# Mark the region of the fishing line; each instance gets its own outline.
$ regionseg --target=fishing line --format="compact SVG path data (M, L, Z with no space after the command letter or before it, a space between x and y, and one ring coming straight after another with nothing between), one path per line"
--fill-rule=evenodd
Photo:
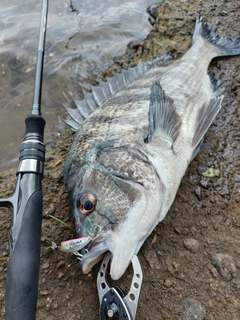
M7 21L6 21L2 35L2 37L0 39L0 45L3 45L4 43L4 37L7 25L8 25L8 20L10 16L12 8L13 8L14 0L12 0L12 3L7 17Z

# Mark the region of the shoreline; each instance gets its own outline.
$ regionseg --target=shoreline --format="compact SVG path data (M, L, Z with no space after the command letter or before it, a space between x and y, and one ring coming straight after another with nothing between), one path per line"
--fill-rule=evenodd
M217 79L221 79L225 88L225 96L222 109L206 135L200 152L190 165L183 179L175 200L167 216L155 229L143 246L138 255L142 265L144 276L143 285L136 319L190 320L190 310L197 320L213 320L240 319L240 308L239 289L240 283L239 234L240 218L239 214L240 162L239 138L240 116L240 57L216 58L212 63L210 68L215 74ZM64 240L75 237L74 232L48 217L53 215L72 226L72 222L67 193L63 178L63 168L66 155L71 144L72 133L68 129L57 140L53 147L47 145L46 152L45 174L43 181L44 202L41 249L41 266L37 318L53 320L63 318L68 320L75 319L98 319L98 299L96 289L96 280L99 264L87 275L83 275L78 266L78 262L73 255L50 250L51 242L59 243ZM216 7L214 0L209 0L203 5L201 0L182 2L171 0L162 4L158 9L157 19L150 34L144 41L129 44L124 55L114 59L115 63L99 76L103 78L124 68L136 65L140 60L145 61L149 60L169 50L176 58L186 52L190 44L197 14L202 7L203 20L216 26L219 34L240 39L240 33L236 23L240 17L236 4L221 0ZM1 235L0 252L1 283L0 288L0 312L3 320L5 279L8 255L7 232L11 224L11 214L9 210L0 209L2 221L0 228ZM0 197L7 197L12 194L16 180L16 169L0 172ZM219 177L205 177L201 174L209 168L218 168L221 172ZM132 269L128 269L121 281L121 286L127 292Z

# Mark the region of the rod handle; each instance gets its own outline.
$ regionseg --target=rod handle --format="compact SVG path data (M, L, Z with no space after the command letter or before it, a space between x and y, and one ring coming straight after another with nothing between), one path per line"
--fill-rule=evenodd
M19 234L15 245L11 253L8 266L7 275L5 317L6 320L34 320L36 316L36 311L38 292L38 284L40 265L40 251L41 235L42 213L43 200L42 190L37 190L32 193L27 202L24 212Z

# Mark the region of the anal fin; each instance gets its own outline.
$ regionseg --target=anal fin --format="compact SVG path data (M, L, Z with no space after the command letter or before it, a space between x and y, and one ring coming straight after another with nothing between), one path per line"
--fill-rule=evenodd
M149 143L157 132L165 139L169 141L170 145L172 146L178 136L181 124L181 120L175 109L172 99L166 96L159 82L156 81L152 84L150 97L149 118L149 131L148 136L145 142Z
M202 143L202 139L196 146L193 151L192 154L190 161L191 162L196 156L200 150Z
M203 137L211 124L215 118L221 107L221 103L223 99L223 94L222 96L215 98L211 99L208 103L204 103L202 107L200 109L197 115L195 129L195 133L192 142L192 147L196 149L197 146L203 138Z

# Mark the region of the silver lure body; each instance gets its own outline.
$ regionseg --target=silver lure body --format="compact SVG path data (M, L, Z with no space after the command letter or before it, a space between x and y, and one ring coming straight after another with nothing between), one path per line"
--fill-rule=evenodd
M220 109L223 97L221 84L207 71L209 63L215 56L240 54L240 45L238 41L219 37L212 25L203 23L201 17L198 16L191 46L188 52L176 61L167 61L170 56L164 56L142 68L142 75L140 68L124 77L118 76L108 82L109 91L114 91L114 80L121 90L105 99L106 84L101 84L100 89L93 88L93 95L85 93L85 102L77 103L78 111L74 114L68 109L76 124L69 122L72 128L77 130L65 165L65 177L68 188L77 233L79 237L88 236L94 239L87 254L83 256L82 267L84 272L88 272L102 254L108 250L112 252L112 259L110 272L113 279L121 277L133 257L154 228L166 215L173 201L182 178L191 160L197 153L204 135ZM96 205L89 215L83 214L79 208L77 200L81 194L89 192L96 197ZM86 101L92 110L79 128L77 128L86 111Z

